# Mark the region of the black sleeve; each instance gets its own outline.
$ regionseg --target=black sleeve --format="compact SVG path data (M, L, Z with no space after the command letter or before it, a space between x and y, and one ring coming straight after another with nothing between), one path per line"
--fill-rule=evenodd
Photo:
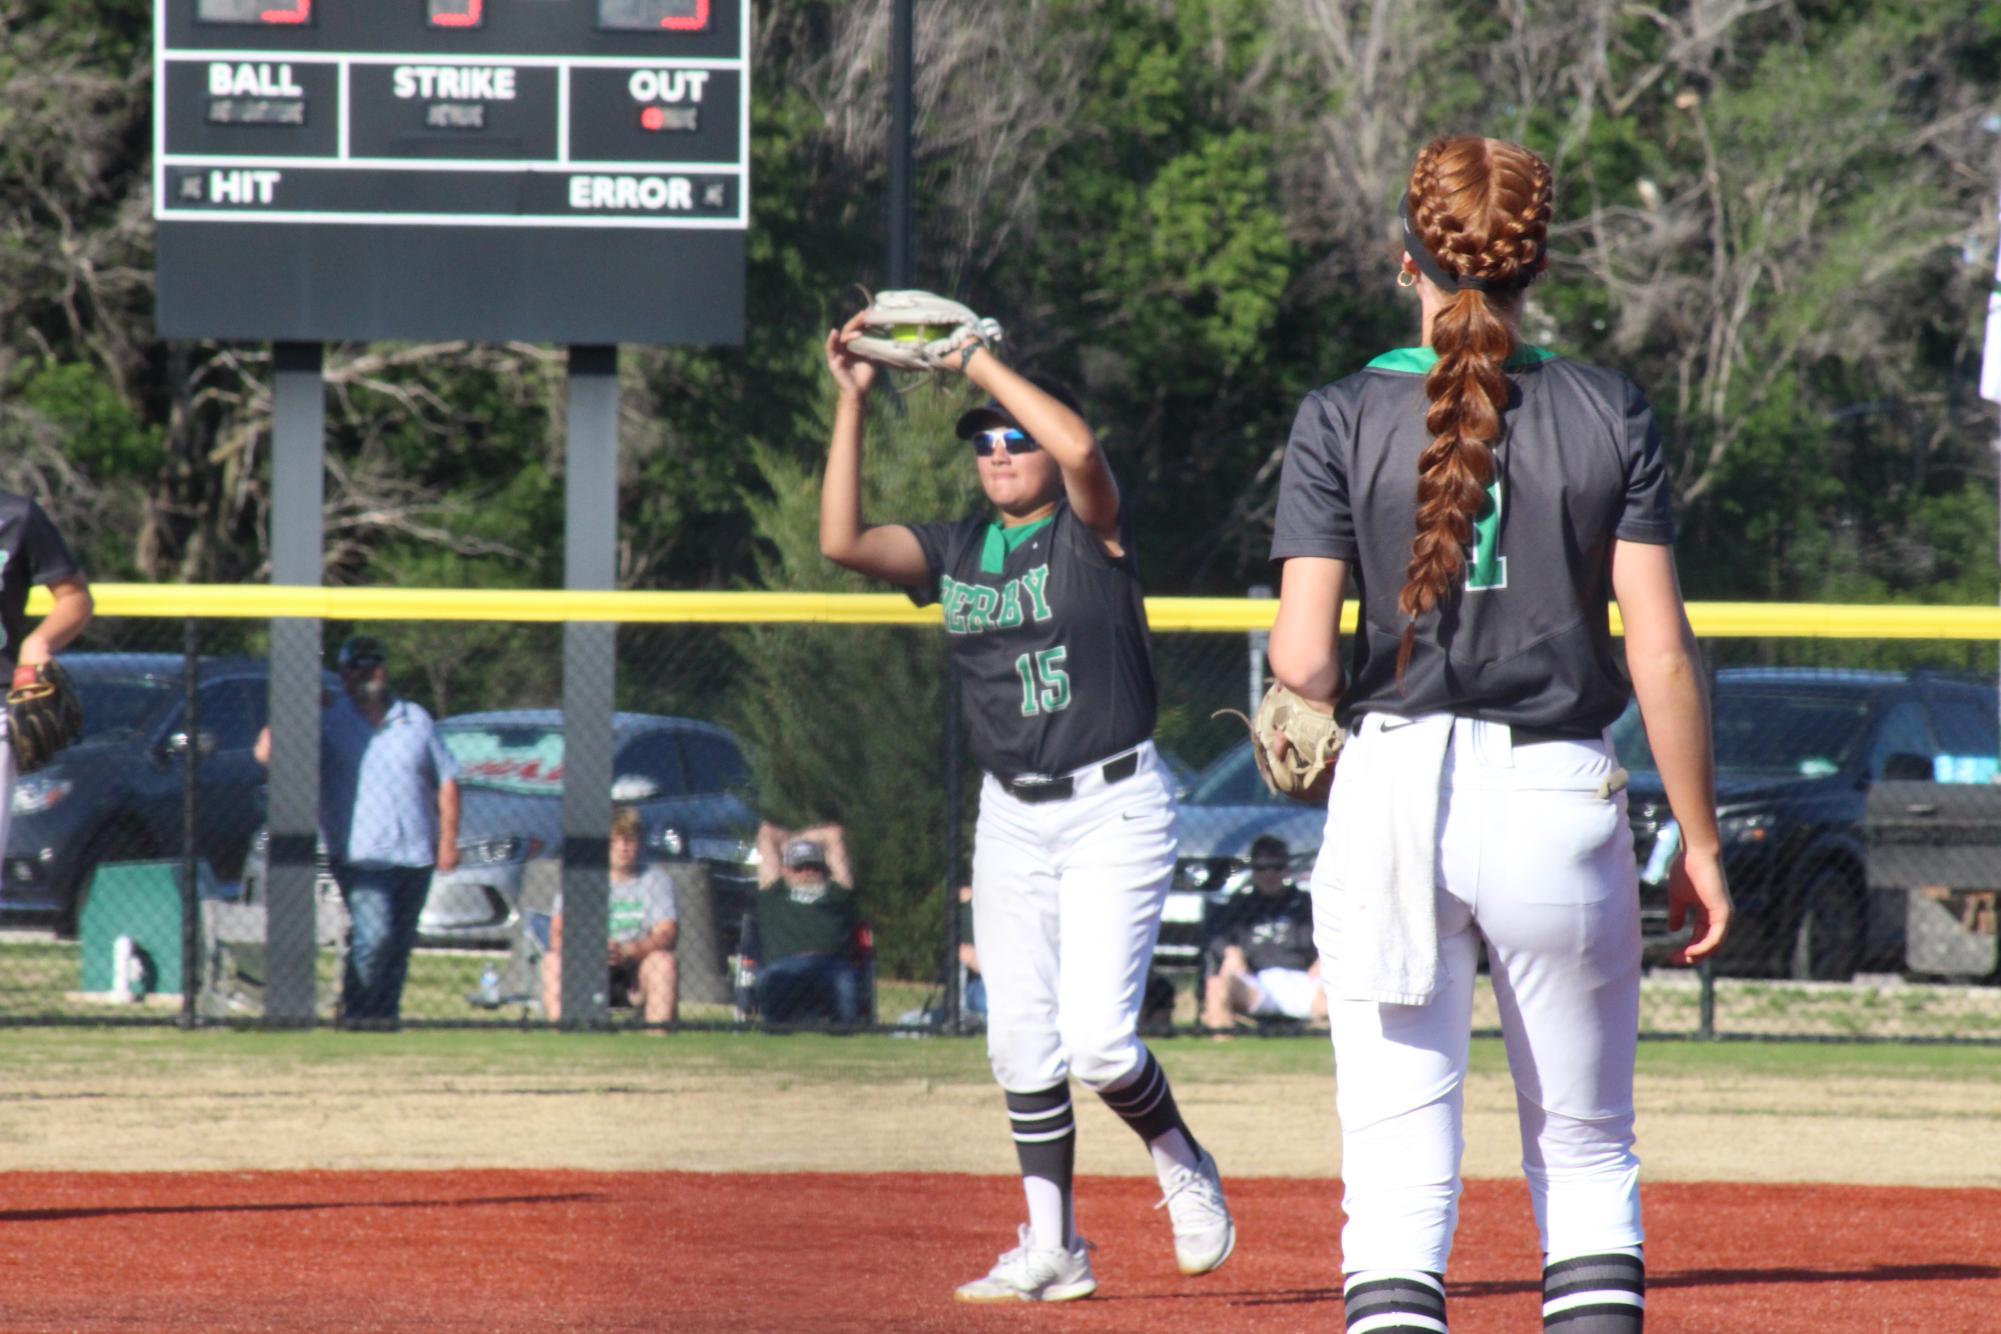
M38 504L30 501L27 522L19 556L27 563L29 582L47 585L73 578L80 572L75 559L55 526Z
M920 607L934 604L938 599L939 577L947 564L950 545L955 532L961 525L955 522L938 521L920 524L904 525L917 540L926 562L927 572L923 585L906 587L905 591L915 605Z
M1637 386L1625 380L1624 429L1621 452L1625 462L1627 483L1623 507L1614 535L1622 540L1661 545L1672 544L1676 535L1671 503L1671 485L1663 450L1662 441L1647 400Z
M1359 555L1349 494L1347 425L1324 390L1308 395L1298 411L1286 448L1270 553L1273 560L1297 556L1355 560Z

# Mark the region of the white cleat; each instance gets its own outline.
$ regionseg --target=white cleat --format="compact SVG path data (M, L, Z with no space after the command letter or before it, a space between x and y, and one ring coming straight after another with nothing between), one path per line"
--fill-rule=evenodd
M1172 1221L1178 1266L1182 1275L1199 1276L1219 1268L1232 1253L1237 1236L1214 1158L1204 1149L1194 1169L1175 1166L1163 1181L1164 1197L1155 1207L1167 1207Z
M1033 1247L1030 1228L1023 1224L1018 1233L1019 1246L1001 1255L993 1269L985 1276L956 1288L955 1300L970 1303L1070 1301L1091 1296L1097 1287L1089 1256L1092 1245L1078 1237L1070 1249Z

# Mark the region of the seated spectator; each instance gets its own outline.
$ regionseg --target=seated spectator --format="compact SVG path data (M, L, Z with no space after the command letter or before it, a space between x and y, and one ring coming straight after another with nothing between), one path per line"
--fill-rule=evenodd
M1251 847L1252 893L1239 899L1209 948L1212 972L1205 986L1203 1025L1224 1032L1234 1028L1239 1016L1324 1019L1328 1010L1314 938L1311 896L1287 878L1289 850L1282 841L1268 834L1257 839Z
M980 968L974 935L972 905L973 887L969 884L960 886L958 893L960 924L959 962L964 971L964 989L962 997L962 1017L976 1017L983 1022L987 1014L986 991Z
M678 909L674 884L662 867L639 865L645 829L642 817L629 806L617 810L610 828L608 905L610 996L615 1004L626 1000L641 1008L647 1024L672 1024L678 1013L678 972L675 951L678 935ZM560 889L553 902L549 949L541 961L544 1011L550 1022L561 1020L563 901Z
M759 892L756 903L758 943L757 1003L766 1021L780 1023L825 1017L845 1025L857 1022L860 1016L863 978L854 958L858 926L850 859L841 826L825 825L793 832L766 821L759 830Z

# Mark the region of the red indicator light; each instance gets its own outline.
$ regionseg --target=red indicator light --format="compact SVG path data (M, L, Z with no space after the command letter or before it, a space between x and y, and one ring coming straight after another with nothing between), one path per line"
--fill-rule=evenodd
M709 21L710 0L696 0L694 7L695 12L691 15L682 17L665 17L660 21L663 29L683 31L703 31L707 29ZM305 4L307 0L300 0Z
M641 32L645 31L702 32L708 30L711 18L712 0L597 0L599 30Z
M196 22L201 24L303 26L312 24L312 0L196 0L195 14Z
M483 11L485 0L429 0L428 9L429 26L450 29L483 27Z
M647 106L641 111L640 122L642 128L647 131L654 132L660 131L665 127L666 118L663 109L657 106Z

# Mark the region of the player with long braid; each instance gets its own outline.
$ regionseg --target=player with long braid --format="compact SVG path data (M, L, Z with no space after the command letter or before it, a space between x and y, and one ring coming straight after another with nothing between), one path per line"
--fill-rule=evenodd
M907 589L917 603L941 602L953 666L963 683L974 757L984 770L973 865L973 913L987 995L988 1056L1003 1091L1024 1183L1029 1221L990 1273L956 1289L960 1301L1055 1301L1086 1297L1097 1288L1086 1243L1076 1234L1072 1190L1075 1138L1069 1076L1095 1091L1145 1142L1164 1190L1180 1271L1194 1276L1217 1268L1233 1250L1236 1235L1214 1160L1187 1130L1161 1066L1137 1036L1138 1013L1176 853L1179 820L1167 773L1151 742L1157 697L1129 514L1107 462L1068 392L1048 380L1030 382L976 341L948 358L947 372L962 374L992 399L960 417L956 434L971 445L991 513L909 526L864 523L860 497L863 421L877 368L849 348L864 324L861 315L827 337L825 357L840 393L821 502L821 550L838 564Z
M1277 678L1354 729L1338 764L1312 890L1335 1049L1347 1221L1341 1240L1349 1330L1445 1331L1444 1276L1458 1209L1464 1080L1479 941L1485 940L1517 1101L1524 1163L1544 1253L1544 1325L1576 1334L1630 1334L1644 1326L1644 1271L1632 1090L1641 967L1636 876L1620 770L1605 731L1630 698L1610 640L1608 597L1620 604L1631 683L1687 849L1670 882L1671 921L1694 918L1684 963L1715 951L1731 915L1720 855L1704 677L1675 576L1666 466L1647 401L1626 378L1519 342L1524 290L1544 268L1553 184L1548 166L1523 147L1471 136L1437 139L1418 156L1403 203L1405 253L1398 281L1420 297L1423 340L1307 397L1297 416L1284 465L1272 555L1285 564L1270 657ZM1342 605L1351 589L1362 605L1349 676L1343 681L1337 634Z

